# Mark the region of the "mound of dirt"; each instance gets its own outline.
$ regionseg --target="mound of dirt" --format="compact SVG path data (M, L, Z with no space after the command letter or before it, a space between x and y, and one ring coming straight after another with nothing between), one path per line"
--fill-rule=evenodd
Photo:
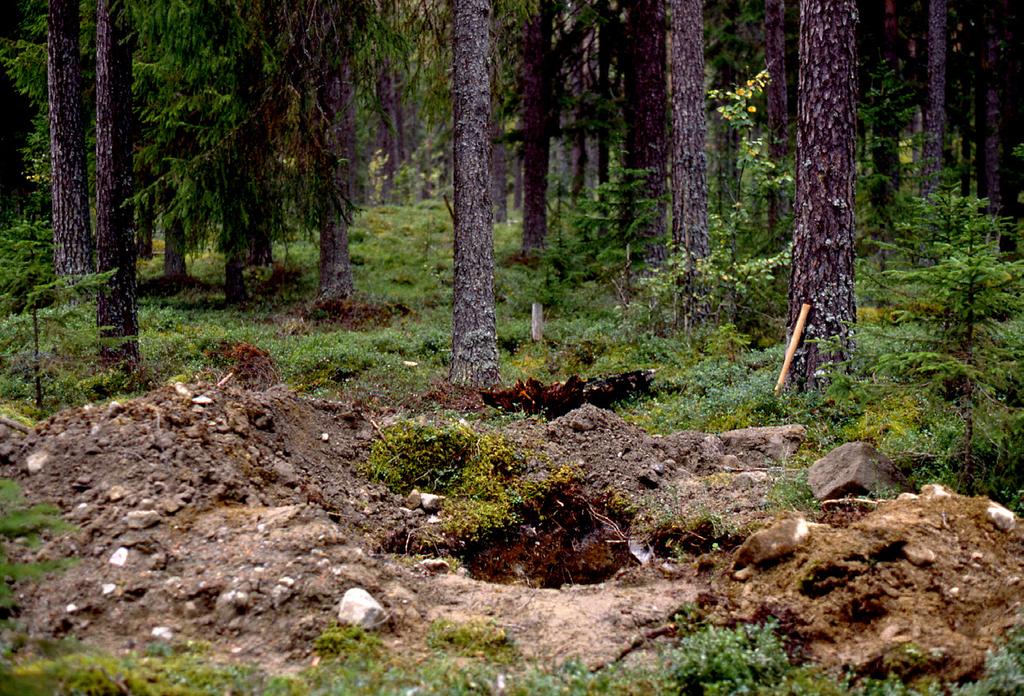
M838 668L853 666L863 675L880 675L893 670L905 677L928 674L954 680L974 678L981 674L986 651L1019 619L1024 599L1024 531L1020 526L1005 532L988 520L989 499L929 494L879 503L876 510L843 528L813 524L805 547L773 566L756 572L746 583L721 578L727 598L726 611L732 620L770 614L796 617L790 629L805 641L810 657Z

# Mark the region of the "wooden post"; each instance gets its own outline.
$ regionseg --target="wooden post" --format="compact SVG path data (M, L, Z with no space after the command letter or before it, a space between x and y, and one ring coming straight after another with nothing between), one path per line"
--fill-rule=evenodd
M802 307L786 352L783 365L774 391L777 396L782 391L796 351L803 333L807 317L811 308L810 304L804 303Z
M532 308L531 337L534 342L538 342L543 341L543 308L541 303L533 303Z

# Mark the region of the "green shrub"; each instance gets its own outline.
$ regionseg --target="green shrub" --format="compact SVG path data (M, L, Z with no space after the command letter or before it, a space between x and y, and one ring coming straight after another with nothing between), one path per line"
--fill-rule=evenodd
M321 658L330 659L354 659L370 660L380 657L384 650L384 645L380 637L357 626L343 626L333 623L314 640L314 650Z
M492 662L509 663L518 656L518 652L513 644L506 631L491 620L480 619L466 622L454 622L446 620L435 621L430 628L427 640L428 646L434 650L456 654L468 657L480 657Z
M731 629L715 627L707 627L683 638L678 647L667 653L667 667L679 693L717 695L751 692L760 687L771 687L781 682L791 667L781 641L775 633L773 623L760 626L746 625Z
M1014 696L1024 693L1024 625L1019 625L1008 633L1002 646L988 655L986 662L986 672L984 677L976 683L964 686L954 692L960 696Z

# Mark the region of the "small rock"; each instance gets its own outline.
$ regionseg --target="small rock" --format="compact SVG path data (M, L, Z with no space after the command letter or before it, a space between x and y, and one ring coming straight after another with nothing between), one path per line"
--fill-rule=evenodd
M903 548L903 556L912 564L919 567L930 565L935 562L937 557L935 552L930 549L912 544L909 544Z
M387 618L384 608L365 590L361 588L350 588L344 595L340 603L338 613L338 620L343 624L359 626L368 630L376 628L383 624Z
M72 603L66 606L66 612L70 614L70 613L74 613L78 611L78 608L76 604Z
M106 596L112 594L116 589L116 585L112 583L106 583L101 586L102 595Z
M421 493L415 489L409 493L404 502L406 507L410 509L415 509L420 507L421 501Z
M748 566L761 565L793 553L805 543L809 535L810 528L804 517L795 517L777 523L766 529L752 535L739 547L733 567L738 570Z
M922 498L931 499L938 499L951 498L952 494L950 491L940 484L928 484L922 487L920 495Z
M747 471L736 474L729 487L735 490L743 490L752 488L767 481L768 477L767 472L757 471Z
M808 483L817 500L827 500L868 493L879 494L891 491L901 491L907 488L906 479L896 466L883 454L868 443L859 441L847 443L834 449L811 466L808 473Z
M164 626L157 626L152 629L151 634L155 639L169 641L173 638L173 632L171 628Z
M996 528L1007 533L1016 527L1016 521L1014 513L1000 505L996 503L990 503L986 511L986 517Z
M415 564L415 568L429 574L435 575L440 574L447 574L451 572L450 564L445 559L435 558L430 558L420 561Z
M174 382L174 388L177 394L185 398L192 398L192 393L183 383L179 382Z
M110 402L107 408L106 412L106 416L109 418L116 416L124 410L124 406L119 402L115 400Z
M116 566L121 567L125 565L128 557L128 549L122 546L115 550L109 559L109 563Z
M153 510L137 510L126 513L125 520L130 529L145 529L159 524L161 520L161 515L157 512Z
M919 498L919 495L909 492L904 492L897 495L897 500L915 500Z
M329 442L330 437L329 433L325 432L323 432L320 437L321 441L325 442Z
M107 497L110 502L116 502L126 497L129 491L123 486L119 485L114 485L107 491Z
M659 483L657 474L652 471L646 471L639 474L638 479L641 484L647 488L658 488Z
M435 513L440 511L444 497L439 495L425 493L420 494L420 506L425 511L429 513Z
M161 499L158 504L158 508L164 513L169 515L173 515L184 507L184 501L181 500L180 496L175 496L173 497Z
M279 607L284 603L292 596L293 592L290 586L278 584L271 591L272 602L275 608Z
M296 582L294 578L287 576L283 576L278 579L278 584L288 587L293 587Z
M208 405L213 403L213 399L207 395L200 395L195 397L191 400L193 404L197 405L202 406Z
M248 609L250 602L250 597L247 592L233 589L222 593L218 597L216 601L216 611L219 617L226 621L236 615L244 613Z
M724 454L719 461L719 467L723 469L732 469L741 467L742 463L736 455L730 454Z
M806 428L798 423L789 425L745 428L721 433L719 437L724 447L725 453L735 455L748 466L760 466L768 463L787 459L797 451L806 437Z
M48 461L50 457L48 452L42 450L38 450L29 454L26 460L26 465L28 472L33 474L41 471Z
M436 514L432 514L431 516L427 518L427 524L437 524L441 522L440 516Z

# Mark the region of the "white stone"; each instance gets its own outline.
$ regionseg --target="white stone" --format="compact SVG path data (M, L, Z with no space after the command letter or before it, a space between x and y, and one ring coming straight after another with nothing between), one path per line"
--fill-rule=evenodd
M192 393L183 383L179 382L174 382L174 389L178 395L187 398L192 398Z
M289 587L293 587L295 584L295 579L291 577L287 576L282 576L284 577L279 578L278 583L285 586Z
M157 626L152 629L151 634L155 639L164 640L170 641L173 637L173 632L170 627L162 626Z
M77 605L76 605L72 603L66 606L66 612L70 614L71 613L75 613L78 609Z
M1016 525L1016 521L1014 513L1000 505L996 503L990 503L986 511L986 516L991 523L1000 530L1008 532L1014 529Z
M338 620L343 624L359 626L367 630L377 628L386 621L387 617L385 610L367 591L361 588L350 588L344 595L340 603L338 613Z
M916 500L919 496L916 494L908 492L904 492L897 495L897 500Z
M328 442L330 438L330 437L329 433L325 432L323 432L320 437L320 439L324 442Z
M104 596L112 594L116 589L116 585L112 583L106 583L101 586L101 591Z
M443 496L427 493L421 493L420 498L420 506L424 511L434 513L440 511L443 499Z
M124 486L118 485L114 485L108 490L107 495L108 500L112 502L116 502L126 497L129 491Z
M151 510L135 510L127 513L125 519L127 526L131 529L144 529L159 524L161 517L158 512Z
M124 566L127 560L128 554L128 549L125 547L120 547L110 556L109 563L116 566Z
M927 484L921 488L921 497L933 499L942 499L952 497L952 493L950 491L940 484Z
M191 399L192 403L198 405L202 406L207 405L213 403L213 399L207 395L200 395Z
M403 365L407 367L414 367L418 366L418 362L407 360L403 360Z
M415 566L418 570L428 574L447 574L451 572L451 566L445 559L435 558L428 558L418 562Z
M26 462L27 469L29 473L37 473L42 470L46 463L49 461L50 454L42 450L37 450L28 455Z

